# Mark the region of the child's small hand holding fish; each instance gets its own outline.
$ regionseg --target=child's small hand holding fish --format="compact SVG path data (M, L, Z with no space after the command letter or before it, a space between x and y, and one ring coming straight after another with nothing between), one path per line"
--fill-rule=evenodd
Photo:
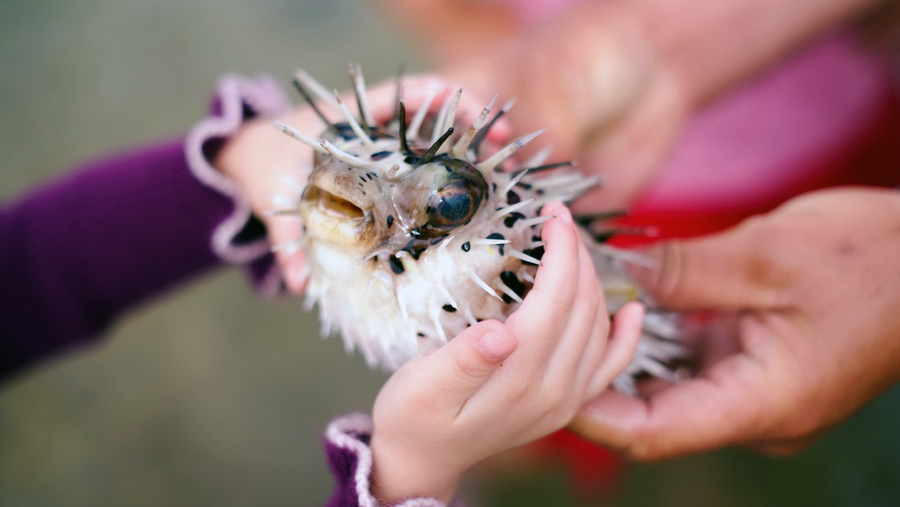
M216 159L216 167L236 182L254 215L264 222L270 243L276 247L276 254L288 290L298 294L303 292L305 281L305 259L302 251L295 247L301 236L301 223L296 220L286 220L272 212L289 206L299 201L312 168L313 160L311 148L287 136L272 126L273 118L261 117L246 122L234 137L227 142ZM403 97L408 107L415 110L427 102L439 101L456 89L439 76L425 74L404 77ZM379 123L386 122L395 112L397 105L397 81L392 79L367 89L368 101L374 119ZM300 132L316 132L321 130L322 120L319 113L338 121L333 112L324 106L317 111L307 106L293 109L278 117L276 121L293 127ZM481 109L483 102L471 94L460 97L460 107L470 116ZM501 122L488 134L491 139L508 136L508 126ZM348 91L341 95L341 100L351 104L353 92Z
M603 296L590 257L578 235L567 208L559 204L547 204L544 214L557 216L543 227L543 236L548 245L534 287L521 306L504 324L491 320L472 326L445 346L410 361L394 374L379 394L374 410L375 429L372 444L375 461L373 484L377 497L388 502L415 496L430 496L449 502L464 471L487 458L542 437L567 425L582 404L602 392L629 362L640 335L642 307L632 302L618 311L612 330Z

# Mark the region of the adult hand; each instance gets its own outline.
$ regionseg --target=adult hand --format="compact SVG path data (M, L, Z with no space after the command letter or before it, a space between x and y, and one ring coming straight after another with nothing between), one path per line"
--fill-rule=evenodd
M496 93L519 100L510 117L517 133L547 128L544 138L557 148L555 158L574 158L585 170L606 176L604 187L595 189L573 206L578 212L626 207L651 179L676 138L687 115L817 37L832 32L836 26L853 21L883 0L722 0L712 6L706 0L626 0L534 2L474 2L470 0L378 0L399 21L398 27L416 34L421 46L439 62L443 74L457 78L466 89L488 97Z
M617 448L636 459L653 460L740 443L772 454L796 451L891 386L900 378L900 216L900 194L896 190L847 188L816 192L794 199L768 215L754 218L727 232L700 239L670 242L647 252L661 262L660 270L635 273L662 305L679 310L712 310L736 313L736 333L713 345L721 352L710 358L699 377L655 390L643 398L630 398L607 392L583 407L572 428L591 440Z
M603 185L591 191L572 207L577 211L620 209L629 204L651 179L679 132L690 105L686 93L672 71L667 68L645 32L646 28L631 6L623 2L582 2L558 15L527 29L510 34L504 42L486 46L482 51L454 62L446 69L447 74L478 94L489 95L497 93L517 101L510 113L511 124L520 132L547 128L540 140L554 148L553 159L574 159L584 171L605 176Z
M435 352L413 359L394 374L380 392L374 406L374 432L371 446L375 462L374 493L382 500L391 502L414 496L428 496L449 500L462 473L484 459L543 436L565 426L584 402L600 393L629 362L640 333L641 306L633 303L622 308L617 315L612 335L602 292L594 274L594 267L566 209L558 204L548 204L544 211L560 217L545 224L543 235L548 245L534 285L520 308L503 323L488 320L473 326Z

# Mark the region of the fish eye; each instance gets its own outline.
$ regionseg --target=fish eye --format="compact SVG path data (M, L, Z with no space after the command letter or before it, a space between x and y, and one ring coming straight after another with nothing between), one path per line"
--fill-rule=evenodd
M438 227L454 227L469 222L481 198L473 188L455 183L445 186L438 191L438 198L429 216L429 224Z
M462 161L446 160L439 166L439 170L447 175L439 183L432 194L426 209L427 222L421 230L426 237L435 237L444 234L455 228L466 224L472 219L482 202L487 191L487 185L481 173L470 164ZM460 162L452 165L448 162Z

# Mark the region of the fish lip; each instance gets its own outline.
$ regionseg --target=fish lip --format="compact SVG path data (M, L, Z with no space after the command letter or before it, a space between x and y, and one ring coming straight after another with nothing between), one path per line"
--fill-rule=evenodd
M372 210L375 202L350 178L336 176L327 172L316 172L311 177L301 199L299 210L309 235L336 244L348 246L358 246L368 242L373 234Z
M304 199L309 189L314 187L321 191L331 194L334 198L345 201L360 209L363 213L368 212L374 207L374 199L358 186L355 177L343 174L336 177L334 171L315 171L310 177L307 187L307 192L304 192Z

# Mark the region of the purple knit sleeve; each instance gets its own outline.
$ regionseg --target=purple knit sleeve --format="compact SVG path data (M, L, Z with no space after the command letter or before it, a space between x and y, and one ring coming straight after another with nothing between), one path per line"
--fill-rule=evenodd
M87 164L0 207L0 378L4 378L50 355L92 342L121 312L223 262L249 264L264 291L278 286L261 223L253 219L239 189L210 166L208 160L247 117L284 110L287 101L271 80L226 76L218 84L212 114L193 128L186 138L107 157Z
M332 421L325 433L325 446L330 468L335 478L336 486L330 499L326 505L330 507L374 507L386 505L373 497L370 491L370 479L373 467L373 457L369 447L373 426L371 418L364 414L356 413L340 417ZM393 505L393 507L448 507L444 503L433 498L411 498Z
M204 272L219 262L209 247L209 232L230 213L231 200L199 183L187 169L182 141L175 141L90 163L0 209L0 375L5 376L47 355L93 340L118 313L186 278Z

